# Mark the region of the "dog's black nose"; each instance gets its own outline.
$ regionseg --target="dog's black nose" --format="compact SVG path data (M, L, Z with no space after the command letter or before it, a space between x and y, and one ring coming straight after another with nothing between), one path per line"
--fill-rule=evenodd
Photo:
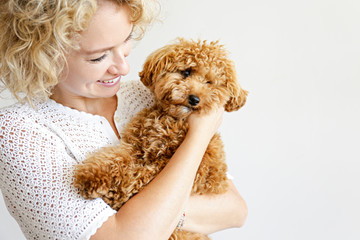
M189 95L188 101L191 106L195 106L200 102L200 98L194 95Z

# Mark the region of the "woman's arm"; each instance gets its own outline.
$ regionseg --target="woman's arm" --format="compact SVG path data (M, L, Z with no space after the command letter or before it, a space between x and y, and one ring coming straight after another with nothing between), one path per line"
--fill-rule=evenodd
M229 180L229 190L224 194L219 195L215 194L211 195L192 195L189 199L186 206L186 219L183 226L184 230L206 234L210 234L217 231L233 227L241 227L245 222L247 215L247 207L245 202L232 182Z
M181 214L189 197L195 176L198 168L209 142L221 123L224 109L219 109L205 116L201 116L197 114L192 114L189 118L189 130L183 142L163 170L140 192L123 205L119 211L102 225L91 239L95 240L100 239L125 239L129 240L134 239L138 240L149 239L168 239L178 223Z

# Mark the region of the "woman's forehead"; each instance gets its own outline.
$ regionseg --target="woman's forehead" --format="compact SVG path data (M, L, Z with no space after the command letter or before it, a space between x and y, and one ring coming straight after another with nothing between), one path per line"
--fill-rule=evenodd
M130 13L128 7L124 6L120 6L116 4L109 1L104 1L104 3L99 6L87 29L80 34L80 38L79 40L81 49L88 52L94 52L99 51L102 49L108 48L119 45L125 41L132 32L133 25L130 20Z

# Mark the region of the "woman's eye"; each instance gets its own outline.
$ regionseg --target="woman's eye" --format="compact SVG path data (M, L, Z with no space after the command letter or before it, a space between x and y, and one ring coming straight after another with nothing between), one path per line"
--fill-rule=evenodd
M102 61L107 55L105 54L100 57L95 59L94 59L89 60L94 63Z
M185 78L189 77L191 74L191 69L190 68L182 71L181 72L182 76Z

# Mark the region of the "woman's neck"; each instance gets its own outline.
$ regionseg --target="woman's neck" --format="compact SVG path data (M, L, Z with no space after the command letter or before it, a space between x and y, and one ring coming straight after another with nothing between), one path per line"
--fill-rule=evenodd
M57 98L55 94L50 98L63 105L76 110L104 117L109 123L117 137L120 138L120 136L117 130L114 120L114 114L116 110L117 106L117 97L116 95L112 97L108 98L101 98L97 99L91 98L78 98L74 99L64 98Z
M114 113L115 110L117 105L117 97L115 96L108 98L84 98L78 97L70 99L58 98L54 96L49 97L58 103L59 103L70 108L75 109L79 111L86 112L95 115L99 115L104 116L104 113L108 112L112 108Z

